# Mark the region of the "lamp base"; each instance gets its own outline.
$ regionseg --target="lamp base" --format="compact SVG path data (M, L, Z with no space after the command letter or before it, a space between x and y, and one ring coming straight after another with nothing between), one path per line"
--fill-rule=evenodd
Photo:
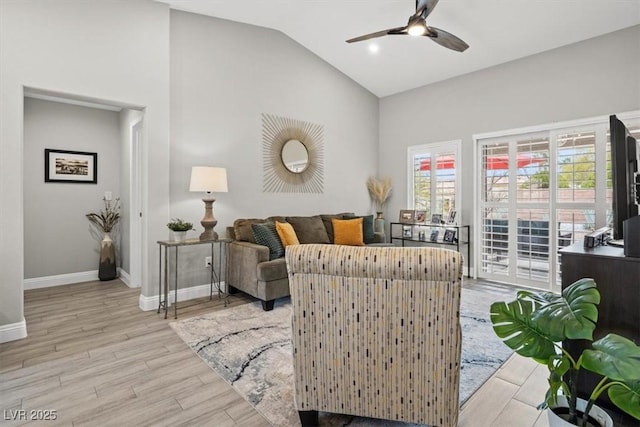
M212 230L207 230L204 232L200 234L199 240L201 241L218 240L218 233Z
M200 241L217 240L218 238L218 233L213 230L218 221L214 218L212 206L215 199L213 198L204 198L202 199L205 204L205 217L201 220L201 224L204 228L204 232L200 236Z

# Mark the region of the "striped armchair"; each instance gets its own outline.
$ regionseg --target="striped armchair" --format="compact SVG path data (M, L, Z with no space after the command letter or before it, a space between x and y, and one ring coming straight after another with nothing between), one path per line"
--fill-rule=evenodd
M295 381L295 399L302 425L318 425L318 411L346 414L442 426L456 426L458 420L461 337L459 314L462 274L462 254L442 248L357 247L330 245L300 245L287 247L286 258L292 301L293 358Z

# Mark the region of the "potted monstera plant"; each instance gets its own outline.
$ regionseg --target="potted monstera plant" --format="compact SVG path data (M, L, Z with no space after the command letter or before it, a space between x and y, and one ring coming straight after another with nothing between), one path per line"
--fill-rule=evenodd
M640 347L627 338L614 334L609 334L594 342L576 358L567 352L561 345L564 340L592 340L598 317L597 305L601 299L594 279L583 278L570 285L559 294L547 292L519 291L514 301L492 303L490 311L494 332L509 347L522 356L528 357L548 367L549 373L548 381L549 387L544 401L539 408L549 410L550 425L566 425L587 426L590 414L600 413L594 419L603 425L601 418L607 418L612 425L611 418L593 403L605 390L611 401L624 412L640 421ZM586 369L603 377L596 386L587 401L577 398L577 380ZM565 401L567 409L560 409Z

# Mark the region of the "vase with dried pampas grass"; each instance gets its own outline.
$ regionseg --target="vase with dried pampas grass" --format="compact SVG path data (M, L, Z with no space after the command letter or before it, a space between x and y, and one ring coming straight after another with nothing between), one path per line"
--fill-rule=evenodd
M372 200L376 205L376 210L378 218L382 218L382 214L384 209L384 206L390 195L392 190L391 181L389 177L380 178L370 177L367 181L367 187L370 196Z

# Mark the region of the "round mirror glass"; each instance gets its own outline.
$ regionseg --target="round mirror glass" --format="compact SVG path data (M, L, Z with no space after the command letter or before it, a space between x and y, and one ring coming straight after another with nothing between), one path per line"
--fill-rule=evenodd
M307 168L309 161L308 151L303 143L295 139L291 139L284 144L281 153L281 159L285 167L290 171L294 173L301 173Z

